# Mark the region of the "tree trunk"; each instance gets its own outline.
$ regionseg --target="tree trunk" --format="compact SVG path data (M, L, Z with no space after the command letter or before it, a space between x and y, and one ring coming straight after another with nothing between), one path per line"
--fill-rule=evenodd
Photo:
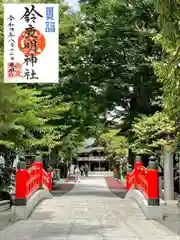
M52 150L51 148L50 157L50 161L49 162L51 166L55 166L58 162L58 149L57 148L53 148Z

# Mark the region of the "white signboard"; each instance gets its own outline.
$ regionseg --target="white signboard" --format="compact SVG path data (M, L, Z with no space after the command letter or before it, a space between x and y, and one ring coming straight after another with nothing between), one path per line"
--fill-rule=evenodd
M58 56L59 42L59 4L4 4L4 83L57 83L59 80L59 60Z

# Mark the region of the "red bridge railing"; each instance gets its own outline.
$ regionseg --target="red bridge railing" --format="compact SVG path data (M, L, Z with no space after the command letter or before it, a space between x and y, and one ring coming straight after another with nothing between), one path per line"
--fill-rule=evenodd
M127 173L126 178L126 185L127 191L131 190L132 189L136 189L142 192L145 197L147 200L149 206L158 206L159 204L159 176L158 171L157 169L153 169L145 168L142 164L142 162L136 162L133 171L129 173Z
M16 187L15 204L21 206L26 204L28 200L34 193L40 189L45 188L49 191L51 192L52 188L52 178L51 173L48 173L44 171L43 167L41 162L37 162L33 164L30 168L26 169L26 163L24 162L21 166L16 172Z

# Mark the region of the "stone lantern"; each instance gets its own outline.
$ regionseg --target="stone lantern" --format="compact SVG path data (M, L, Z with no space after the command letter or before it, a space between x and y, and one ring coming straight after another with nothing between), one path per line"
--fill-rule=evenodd
M157 164L156 157L153 155L149 157L149 160L148 167L146 168L151 169L157 169Z

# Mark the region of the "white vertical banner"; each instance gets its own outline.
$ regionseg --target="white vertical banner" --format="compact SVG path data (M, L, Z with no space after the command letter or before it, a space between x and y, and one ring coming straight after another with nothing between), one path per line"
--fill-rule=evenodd
M4 4L4 83L58 83L59 81L59 32L59 4Z

